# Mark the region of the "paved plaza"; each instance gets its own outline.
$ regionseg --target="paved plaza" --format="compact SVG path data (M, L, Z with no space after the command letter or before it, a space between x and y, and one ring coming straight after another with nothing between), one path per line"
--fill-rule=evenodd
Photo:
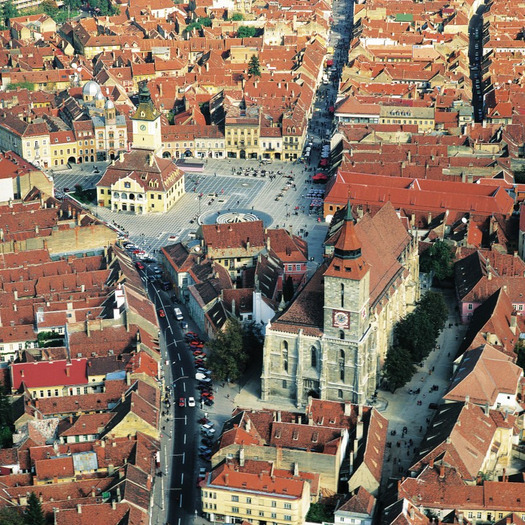
M189 239L198 226L200 217L204 223L209 223L209 217L235 211L257 215L270 228L283 227L306 238L310 251L309 255L318 263L322 260L322 245L327 229L318 212L310 209L311 199L307 197L309 190L324 190L324 186L310 182L314 171L298 163L275 162L261 167L258 161L250 160L210 160L205 164L203 173L186 173L186 193L171 210L164 214L135 215L130 213L117 213L105 208L91 206L92 212L109 223L118 225L124 231L129 232L129 238L150 253L168 244ZM76 184L82 185L83 189L93 188L102 175L94 175L92 166L84 165L61 171L54 171L55 184L58 189L68 188L73 191ZM283 173L270 180L270 176L260 177L238 175L236 170L250 167ZM98 162L97 166L103 171L107 164ZM282 198L276 200L280 193ZM288 177L293 175L293 181Z

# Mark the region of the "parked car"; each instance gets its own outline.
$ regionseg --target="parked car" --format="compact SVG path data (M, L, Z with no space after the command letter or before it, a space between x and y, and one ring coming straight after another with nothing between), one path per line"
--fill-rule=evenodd
M164 318L166 315L164 310L163 309L159 309L158 312L159 317Z
M195 407L195 398L193 397L189 397L188 400L188 407Z
M185 407L186 405L186 399L184 397L180 397L179 400L179 407Z

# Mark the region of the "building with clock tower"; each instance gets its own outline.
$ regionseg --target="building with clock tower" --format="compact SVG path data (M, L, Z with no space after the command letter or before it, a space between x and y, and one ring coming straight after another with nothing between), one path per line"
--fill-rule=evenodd
M327 259L281 315L266 327L261 384L262 401L278 401L285 398L300 406L306 405L309 396L325 399L364 403L371 398L380 381L380 370L392 340L394 323L411 310L419 297L417 243L403 225L391 204L387 204L373 215L365 214L356 225L350 204L334 216L325 245Z
M154 151L157 155L161 153L162 144L161 121L161 114L154 105L151 99L150 91L144 83L139 90L139 103L135 112L132 117L133 141L133 148L146 149Z

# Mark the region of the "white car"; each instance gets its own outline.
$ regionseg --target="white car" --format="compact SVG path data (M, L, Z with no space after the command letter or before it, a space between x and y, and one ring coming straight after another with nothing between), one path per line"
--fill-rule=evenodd
M195 407L195 398L193 397L189 397L187 403L188 407Z

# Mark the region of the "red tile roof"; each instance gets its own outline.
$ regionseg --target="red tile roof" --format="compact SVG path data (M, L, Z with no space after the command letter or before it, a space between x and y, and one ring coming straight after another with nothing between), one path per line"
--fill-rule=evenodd
M16 392L23 382L29 388L42 388L59 386L78 385L83 385L87 384L87 359L74 359L70 361L65 360L51 361L45 361L30 363L15 363L11 364L11 373L12 387Z

